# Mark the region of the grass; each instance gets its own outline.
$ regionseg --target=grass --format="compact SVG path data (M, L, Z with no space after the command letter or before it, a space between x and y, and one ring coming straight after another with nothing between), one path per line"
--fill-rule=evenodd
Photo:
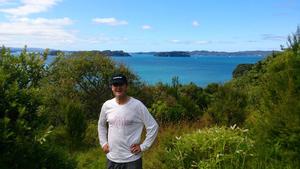
M183 122L171 124L160 125L159 132L156 140L153 144L151 148L143 154L143 168L148 169L157 169L161 166L164 166L160 160L160 156L164 151L164 145L174 138L174 136L179 136L184 134L189 133L195 130L203 127L203 124L199 122L195 122L191 123L186 121L187 122ZM79 149L73 153L78 164L77 169L106 169L106 157L100 146L92 146L84 148ZM96 133L96 129L94 129Z
M271 149L268 147L257 149L251 135L247 130L234 127L230 128L222 127L213 127L207 128L205 123L202 121L188 122L188 121L170 124L160 125L158 136L151 148L143 154L143 169L167 169L172 168L183 169L187 168L220 169L244 168L255 169L271 168L272 169L286 169L295 168L296 165L283 162L277 159L272 158L267 152L259 156L259 151L267 150ZM78 164L76 169L102 169L106 168L106 158L100 146L91 146L79 149L73 154ZM267 158L261 158L265 156Z
M75 157L77 162L78 162L77 167L77 169L106 169L106 159L105 155L102 151L102 150L99 145L99 147L95 147L91 148L78 152L75 153Z
M170 143L166 145L166 152L162 154L162 161L165 161L166 168L182 168L186 169L191 168L220 169L227 168L248 168L247 163L254 156L253 152L254 142L247 135L248 130L244 130L239 128L233 127L229 128L223 127L211 127L192 132L192 133L185 134L180 137L178 137Z
M161 155L165 153L165 146L175 139L176 137L180 137L182 135L186 133L190 133L201 128L203 128L203 123L200 121L191 122L187 121L183 121L183 122L174 123L170 124L161 124L160 126L158 135L156 140L153 144L151 148L143 154L143 167L146 169L157 169L164 166L161 160Z

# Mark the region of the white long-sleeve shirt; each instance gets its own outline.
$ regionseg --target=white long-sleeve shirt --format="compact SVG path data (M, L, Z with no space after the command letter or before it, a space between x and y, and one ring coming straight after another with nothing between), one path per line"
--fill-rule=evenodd
M109 153L106 154L107 158L112 161L122 163L134 161L141 158L141 153L137 154L131 153L130 148L133 144L140 144L142 152L146 150L151 146L157 135L158 131L158 125L147 109L142 102L132 97L130 97L129 101L121 106L117 103L115 98L107 101L103 105L101 110L100 117L98 123L98 131L100 143L102 147L107 144L109 145ZM146 138L141 145L141 136L144 125L146 129ZM108 131L107 128L107 122L108 124Z

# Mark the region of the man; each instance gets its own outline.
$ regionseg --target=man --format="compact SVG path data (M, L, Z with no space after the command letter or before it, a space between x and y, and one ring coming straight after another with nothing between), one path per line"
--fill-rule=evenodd
M98 124L98 131L100 143L104 152L106 153L107 159L107 169L142 169L142 153L150 147L157 136L158 130L158 125L142 102L126 94L128 86L127 78L123 74L119 74L112 77L111 82L111 88L115 97L112 99L105 102L102 107ZM146 137L142 144L141 142L141 136L144 125L146 129Z

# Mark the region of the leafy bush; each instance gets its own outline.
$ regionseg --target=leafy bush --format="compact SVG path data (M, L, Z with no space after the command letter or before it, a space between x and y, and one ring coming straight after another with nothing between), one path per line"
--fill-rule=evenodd
M2 46L0 54L0 152L1 156L0 161L0 168L23 169L34 169L47 168L56 169L73 168L77 165L73 160L67 157L66 153L59 149L55 148L55 145L51 145L47 143L46 137L49 133L46 119L41 112L43 104L40 89L41 80L47 76L47 69L44 62L46 58L46 53L42 56L39 54L27 53L26 48L25 47L19 56L14 56L9 53L11 52L3 47ZM46 127L46 133L44 131Z
M66 130L69 136L69 140L71 141L71 147L78 146L81 144L85 136L85 132L87 125L84 112L82 106L81 107L80 103L72 103L70 100L66 106L64 114L65 113L66 116Z
M175 102L170 102L158 100L158 101L154 103L150 109L150 111L154 116L160 123L171 122L177 122L184 117L184 113L186 110L179 104Z
M85 144L92 147L92 146L96 147L100 145L99 144L98 131L97 132L98 126L97 121L92 121L88 122L85 134L85 136L84 140L83 140Z
M213 94L213 99L209 105L207 110L217 125L218 124L222 125L226 125L228 126L237 124L239 125L243 124L246 118L246 113L245 108L247 104L247 101L246 96L243 92L238 89L234 88L229 85L224 85L226 86L221 86L219 87L217 92Z
M49 68L49 75L45 81L45 85L43 85L43 91L45 96L48 115L53 119L52 123L55 125L59 125L64 120L56 113L61 111L59 106L60 98L64 97L70 100L79 100L81 104L83 104L87 119L97 119L102 105L105 101L111 98L112 94L110 86L110 79L113 74L118 73L122 73L127 76L130 86L135 85L138 81L137 77L127 68L123 65L117 64L110 58L98 53L88 52L79 52L69 55L62 55L57 57L57 58Z
M292 51L286 51L275 58L273 60L268 66L267 72L261 77L261 97L259 109L261 113L260 117L254 125L256 137L260 147L265 147L261 153L261 157L268 157L273 160L284 162L294 168L295 166L299 166L300 162L299 158L300 154L300 124L300 102L299 104L300 96L300 56L294 53L300 53L294 50ZM267 161L270 164L275 162L273 161Z
M252 159L254 155L253 152L253 146L254 142L248 135L247 129L242 129L233 127L229 128L221 127L222 128L214 127L213 128L201 130L195 132L191 134L186 134L176 138L176 140L171 144L167 144L166 152L161 155L161 160L165 168L176 168L180 169L199 168L203 169L234 168L247 168L248 161Z
M151 88L152 94L153 102L150 107L150 112L162 123L171 122L175 122L187 120L191 120L195 121L199 119L203 113L207 106L209 100L209 96L204 91L201 87L199 87L192 83L185 85L180 84L177 77L172 78L172 85L160 83L157 84Z
M76 163L74 159L69 157L65 152L65 151L59 148L52 145L46 144L40 144L23 141L20 143L6 143L4 147L1 147L1 151L0 168L21 169L39 169L43 168L50 169L72 169L76 167Z
M246 108L249 114L247 118L248 126L252 128L253 136L256 142L256 148L258 157L254 163L255 168L299 168L300 164L299 155L300 157L300 124L300 66L300 28L298 27L297 32L288 37L288 47L281 52L273 54L262 61L254 65L252 69L242 76L232 80L231 83L237 90L243 90L247 95L248 102Z
M234 70L232 74L233 78L236 78L242 76L250 70L251 70L254 65L255 64L239 64Z
M188 98L189 98L191 104L197 105L200 109L200 111L202 111L206 109L208 104L210 100L210 93L207 93L205 90L193 83L189 83L191 84L183 85L178 89L181 97L184 96Z

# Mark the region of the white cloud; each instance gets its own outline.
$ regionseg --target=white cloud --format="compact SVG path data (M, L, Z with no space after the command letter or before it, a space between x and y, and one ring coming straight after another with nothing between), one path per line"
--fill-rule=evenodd
M144 30L148 30L153 28L149 25L143 25L142 28Z
M64 26L72 24L73 22L71 19L67 18L50 19L42 18L33 19L25 18L17 18L19 19L14 19L9 22L0 23L0 37L5 41L1 42L11 46L27 45L32 46L32 45L36 46L47 45L57 45L67 43L73 43L76 39L74 32L65 30Z
M192 24L192 26L197 27L200 25L198 21L193 21Z
M27 23L35 25L41 25L58 26L62 26L69 25L73 24L73 22L70 18L66 17L63 18L53 19L40 18L32 19L24 17L20 18L13 19L13 21L14 21L22 23Z
M171 43L178 44L187 45L195 43L194 42L190 40L180 40L174 39L170 41Z
M175 39L174 39L169 42L176 43L180 43L182 41Z
M124 37L108 37L104 35L100 35L96 36L92 38L81 39L83 40L81 41L85 43L96 44L120 44L128 41L128 38Z
M286 39L286 37L281 35L267 34L263 34L261 35L263 40L269 40L273 41L274 40L278 41L282 41Z
M21 5L17 7L13 8L5 8L0 9L0 13L1 12L17 17L18 16L26 16L33 13L38 13L47 11L50 7L54 6L59 0L21 0Z
M126 25L128 24L128 22L124 20L117 20L116 18L110 17L112 18L96 18L92 19L93 22L99 24L107 25L111 26Z
M70 44L78 40L75 35L76 32L72 30L69 30L65 27L73 24L73 20L67 17L59 18L51 18L51 19L39 17L34 19L27 16L34 13L38 13L47 11L48 9L57 4L60 0L22 0L13 6L17 7L9 8L4 8L5 4L0 10L0 12L8 14L7 21L3 22L0 22L0 39L1 45L3 44L9 46L22 46L24 45L42 47L58 47L58 49L62 45ZM6 0L0 0L2 2L10 3L12 1Z

